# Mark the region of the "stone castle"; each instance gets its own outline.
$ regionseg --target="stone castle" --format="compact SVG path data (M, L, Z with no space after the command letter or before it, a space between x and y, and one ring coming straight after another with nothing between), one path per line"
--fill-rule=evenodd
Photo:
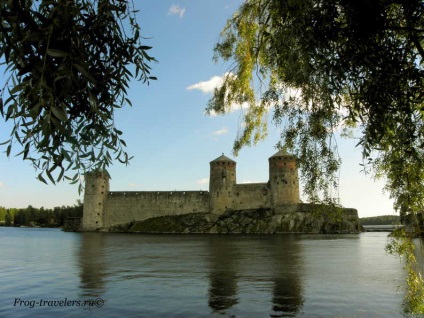
M281 150L269 158L269 181L264 183L236 184L236 162L223 155L210 162L210 176L209 191L138 191L113 192L109 191L109 179L106 174L99 172L86 173L85 184L84 207L82 226L83 231L92 231L110 228L131 222L137 222L157 217L181 215L195 213L205 213L219 215L233 211L259 209L272 209L284 206L300 204L298 172L296 164L296 158Z

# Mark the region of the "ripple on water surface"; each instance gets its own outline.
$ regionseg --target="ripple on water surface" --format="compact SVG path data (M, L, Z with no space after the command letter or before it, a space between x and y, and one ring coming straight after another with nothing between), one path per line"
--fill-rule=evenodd
M396 287L404 282L405 274L398 259L385 254L386 233L367 233L359 235L330 236L316 235L234 236L218 235L149 235L90 233L66 233L56 229L0 228L0 282L0 317L73 317L77 316L128 317L352 317L402 317L402 290ZM14 305L16 297L24 301L53 300L84 300L102 298L104 306L34 306Z

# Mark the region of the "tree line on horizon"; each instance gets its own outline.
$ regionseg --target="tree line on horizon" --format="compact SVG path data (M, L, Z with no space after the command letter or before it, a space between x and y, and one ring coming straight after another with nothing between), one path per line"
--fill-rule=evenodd
M64 227L67 217L82 217L83 209L83 203L78 200L76 204L72 206L59 206L49 209L42 207L40 208L36 208L31 205L25 208L10 208L0 207L0 225L7 226L29 226L52 227Z
M363 225L399 225L401 224L400 217L399 215L381 215L383 216L366 217L360 218L360 223Z

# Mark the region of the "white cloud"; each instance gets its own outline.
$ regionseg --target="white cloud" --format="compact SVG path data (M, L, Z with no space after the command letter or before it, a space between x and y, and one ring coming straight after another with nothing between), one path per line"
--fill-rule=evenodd
M5 187L5 184L2 182L0 182L0 187Z
M171 6L168 11L168 15L177 15L181 18L183 18L184 15L186 10L185 8L181 8L179 5L171 5Z
M209 79L209 80L205 81L201 81L186 88L188 90L199 90L206 94L212 93L216 87L217 88L218 88L222 86L224 78L229 74L231 73L226 73L222 76L214 76Z
M209 178L203 178L198 180L197 179L196 184L202 185L207 184L209 184Z
M210 94L214 92L215 88L220 88L224 81L227 76L235 76L232 72L227 72L221 76L212 76L209 80L205 81L201 81L189 86L185 89L190 90L199 90L206 94ZM239 104L235 103L231 103L227 109L226 113L231 113L241 109L247 109L249 104L245 103ZM211 111L209 115L212 116L217 116L217 112Z
M230 131L225 127L223 127L220 129L212 132L212 134L217 136L219 135L223 135L228 133Z

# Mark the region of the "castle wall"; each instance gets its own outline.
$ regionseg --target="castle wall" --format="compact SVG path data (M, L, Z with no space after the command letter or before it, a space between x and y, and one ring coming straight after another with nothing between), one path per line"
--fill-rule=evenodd
M86 174L85 179L85 187L84 202L82 224L84 230L94 231L95 230L104 227L104 216L103 214L105 201L109 192L109 176L101 172L92 172Z
M232 198L232 209L236 210L251 209L270 207L270 193L268 188L267 183L252 183L248 184L236 184L234 187L234 194Z
M298 171L296 165L296 161L294 157L287 155L282 152L280 152L270 158L269 159L269 178L272 200L272 204L275 206L282 204L295 204L300 202Z
M220 214L224 213L227 209L231 209L233 206L233 201L234 187L236 183L236 161L231 160L224 156L221 156L215 160L210 163L210 181L209 185L210 197L210 213Z
M136 221L141 221L151 218L163 216L171 216L194 213L209 213L217 215L221 215L230 210L241 210L271 208L275 208L283 205L299 203L299 185L296 158L281 150L269 159L269 183L236 184L236 162L223 155L210 162L210 176L209 191L161 191L139 192L133 191L109 192L109 176L104 172L86 173L86 181L83 218L83 229L91 231Z
M134 220L139 221L158 216L173 215L177 215L191 213L209 212L209 192L205 191L170 191L130 192L109 192L104 204L104 218L103 222L105 227L126 223Z

